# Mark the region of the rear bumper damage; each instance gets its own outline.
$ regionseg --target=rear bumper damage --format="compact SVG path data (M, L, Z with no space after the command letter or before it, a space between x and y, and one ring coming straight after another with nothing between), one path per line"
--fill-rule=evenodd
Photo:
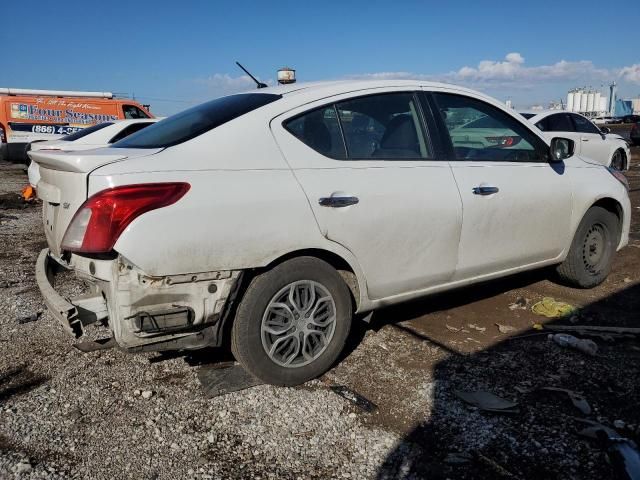
M43 249L38 258L36 268L36 280L49 310L68 332L76 337L82 336L87 325L98 322L107 323L119 347L132 351L152 351L192 349L220 345L224 318L235 294L241 275L241 271L224 271L155 277L147 275L120 256L111 260L100 260L74 255L66 262L51 255L49 249ZM54 289L54 277L61 267L70 270L89 285L89 292L78 297L65 298Z

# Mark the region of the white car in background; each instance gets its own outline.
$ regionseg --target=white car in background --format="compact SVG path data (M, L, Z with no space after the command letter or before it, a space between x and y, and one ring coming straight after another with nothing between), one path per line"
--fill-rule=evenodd
M35 141L30 143L27 147L27 151L48 150L60 150L71 151L88 150L107 146L120 140L160 120L162 118L148 118L144 119L131 119L100 123L83 129L55 140L41 141ZM38 164L31 160L28 170L29 182L31 186L36 187L40 177Z
M537 111L529 112L521 112L521 114L542 131L548 139L558 136L562 136L574 140L576 147L576 153L582 156L596 161L606 166L610 166L619 170L628 170L631 156L629 144L623 137L617 134L612 134L607 127L599 128L588 119L577 113L564 111L553 110L541 112Z
M549 139L521 116L488 96L460 87L415 80L333 82L281 86L219 98L167 118L109 147L85 152L30 151L29 156L40 164L42 177L38 186L48 247L37 258L36 279L49 310L69 332L79 337L92 322L108 325L119 347L129 351L185 350L220 345L228 332L236 359L255 377L272 384L296 385L323 374L335 363L344 347L354 315L437 292L553 264L563 282L586 289L599 284L607 277L616 251L628 243L631 209L625 175L574 153L574 141L564 138ZM68 300L55 291L50 279L57 268L71 269L91 286L90 292ZM492 140L471 144L453 133L462 123L469 138L485 135ZM478 133L467 123L487 116L491 122L477 122Z

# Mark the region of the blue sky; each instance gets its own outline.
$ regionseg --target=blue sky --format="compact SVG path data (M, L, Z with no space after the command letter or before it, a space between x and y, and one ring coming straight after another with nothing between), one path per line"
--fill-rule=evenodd
M296 68L299 81L352 77L427 78L470 86L523 107L565 97L567 89L576 86L598 87L616 79L621 97L640 96L640 0L619 0L611 4L600 1L481 1L458 2L376 1L270 1L266 2L228 1L110 1L96 2L68 0L64 2L8 2L2 9L0 86L44 89L103 90L134 95L159 114L170 114L207 99L253 87L233 63L238 59L262 80L273 81L277 68L286 65Z

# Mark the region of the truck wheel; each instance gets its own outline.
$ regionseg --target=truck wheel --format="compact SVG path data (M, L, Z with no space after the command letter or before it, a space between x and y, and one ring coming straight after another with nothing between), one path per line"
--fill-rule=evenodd
M572 286L583 288L592 288L603 282L610 272L613 258L617 245L619 224L617 216L604 208L595 206L588 209L577 230L566 259L556 268L561 279Z
M291 386L300 384L317 377L326 372L336 360L343 349L350 330L352 315L351 297L347 286L336 270L325 262L313 257L299 257L285 262L252 279L238 306L231 333L232 352L245 369L259 379L270 384Z

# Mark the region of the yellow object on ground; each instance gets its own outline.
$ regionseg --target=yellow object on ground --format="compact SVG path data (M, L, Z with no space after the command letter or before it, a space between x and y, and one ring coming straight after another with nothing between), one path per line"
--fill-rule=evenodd
M577 308L565 302L556 301L553 297L544 297L541 301L534 304L531 309L533 313L550 318L557 318L570 315L575 312Z

